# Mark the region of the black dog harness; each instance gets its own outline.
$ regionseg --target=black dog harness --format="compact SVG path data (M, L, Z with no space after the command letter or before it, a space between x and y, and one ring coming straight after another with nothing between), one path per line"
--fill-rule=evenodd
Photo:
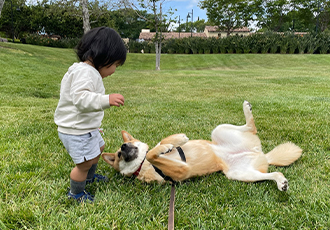
M152 165L157 173L166 181L171 181L174 185L176 182L170 177L165 175L160 169L153 165ZM177 150L180 156L182 161L186 162L185 154L184 153L181 147L176 147Z

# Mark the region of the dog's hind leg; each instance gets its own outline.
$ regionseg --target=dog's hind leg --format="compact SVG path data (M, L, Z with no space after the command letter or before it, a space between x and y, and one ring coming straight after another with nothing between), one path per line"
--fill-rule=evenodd
M245 150L247 149L252 150L256 147L258 147L258 151L261 151L261 143L257 135L255 135L257 131L252 113L252 106L248 101L244 101L243 106L243 110L245 117L246 121L246 125L239 126L228 124L223 124L218 126L213 130L212 135L212 139L213 143L220 145L226 145L226 146L230 145L236 149L241 150Z
M256 135L257 131L254 120L252 113L252 106L248 101L244 101L243 106L243 110L245 117L246 121L246 125L244 126L243 127L247 130L245 131L251 132Z
M249 170L229 170L226 174L227 178L229 179L242 181L247 182L253 182L267 180L273 180L277 182L277 186L280 191L287 191L289 186L288 185L288 181L284 176L282 173L278 172L266 173L262 173L256 170L251 169Z

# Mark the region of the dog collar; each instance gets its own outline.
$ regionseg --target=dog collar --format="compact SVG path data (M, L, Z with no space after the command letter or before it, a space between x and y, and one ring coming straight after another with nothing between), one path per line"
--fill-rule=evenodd
M137 177L139 174L143 164L145 160L145 158L144 158L138 169L132 174Z

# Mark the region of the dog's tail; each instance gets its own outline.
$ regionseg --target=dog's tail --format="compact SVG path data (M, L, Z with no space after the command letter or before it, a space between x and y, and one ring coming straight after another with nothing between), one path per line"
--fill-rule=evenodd
M273 149L273 150L266 154L266 156L268 163L273 165L280 166L285 166L289 165L294 162L300 157L302 153L302 149L294 144L290 142L279 145Z

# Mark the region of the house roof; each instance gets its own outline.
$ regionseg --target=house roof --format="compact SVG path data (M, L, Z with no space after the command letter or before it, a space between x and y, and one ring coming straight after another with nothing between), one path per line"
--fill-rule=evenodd
M163 32L162 34L164 37L164 39L178 38L193 37L201 37L205 38L208 36L204 33L200 33L182 32ZM139 39L144 40L149 40L153 39L156 33L154 32L150 32L150 30L148 29L142 29L142 30L139 36ZM219 32L219 27L217 26L206 26L205 29L205 31L212 32ZM233 30L232 32L250 32L250 30L246 27L242 27L244 28L238 28Z
M205 30L208 30L210 32L219 32L219 27L217 26L205 26ZM243 28L237 28L231 31L234 32L250 32L250 29L246 27L241 27Z
M205 37L206 39L206 34L204 33L200 33L182 32L163 32L162 35L163 35L165 39L178 38L191 37L192 34L192 37ZM153 39L156 33L154 32L144 32L144 31L140 33L139 38L140 39L149 40Z

